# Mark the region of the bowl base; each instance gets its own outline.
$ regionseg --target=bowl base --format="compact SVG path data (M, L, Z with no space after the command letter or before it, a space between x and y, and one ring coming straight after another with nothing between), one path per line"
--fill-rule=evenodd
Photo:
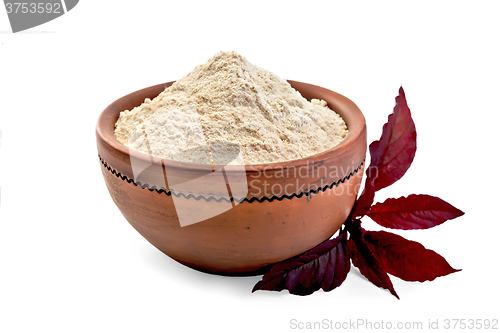
M218 270L216 271L206 268L202 268L198 266L193 266L188 263L177 260L169 256L170 258L183 265L194 270L204 273L213 275L233 277L243 277L263 275L268 272L273 265L268 265L263 267L256 270L240 272L233 272L235 271L230 272Z

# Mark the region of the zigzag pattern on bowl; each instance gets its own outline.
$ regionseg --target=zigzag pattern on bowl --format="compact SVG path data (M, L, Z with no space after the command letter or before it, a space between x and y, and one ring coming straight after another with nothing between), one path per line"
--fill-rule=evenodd
M232 197L228 199L224 197L217 198L213 196L206 197L202 195L196 196L191 193L187 195L181 192L174 192L168 191L164 188L157 189L156 185L151 186L147 183L143 184L127 177L112 168L98 155L101 163L107 170L117 177L143 189L146 189L150 191L155 191L160 194L164 193L168 196L174 195L176 197L183 197L187 199L193 198L197 201L202 199L208 202L212 200L219 202L223 201L228 202L236 201L236 202L240 203L244 201L251 203L256 201L260 203L266 201L270 202L275 201L281 201L285 199L301 198L303 196L308 196L326 191L326 189L330 189L335 186L336 187L340 184L348 180L352 177L363 167L365 160L362 161L360 165L345 177L329 185L325 185L324 187L319 187L314 190L300 192L299 194L294 193L290 195L282 195L281 197L273 196L269 198L265 196L259 199L260 198L253 197L249 199L247 198L236 199Z

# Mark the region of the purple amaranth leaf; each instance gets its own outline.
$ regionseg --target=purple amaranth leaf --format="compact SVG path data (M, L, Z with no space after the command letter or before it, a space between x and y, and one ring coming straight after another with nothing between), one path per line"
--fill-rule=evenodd
M335 238L327 240L314 248L296 257L283 261L272 266L271 270L263 276L262 280L255 285L252 291L263 290L280 291L286 289L292 294L301 295L308 295L320 289L326 291L330 291L341 285L346 278L350 270L350 257L347 248L347 238L345 233L342 233Z
M385 268L383 265L372 252L368 244L364 241L365 230L360 225L360 221L356 220L350 224L349 232L351 236L348 242L348 247L353 265L359 269L360 273L376 286L389 290L392 295L399 299Z
M367 215L381 226L394 229L427 229L443 223L448 220L458 217L464 214L463 212L443 200L439 198L427 195L417 195L413 194L406 197L402 197L395 199L392 198L380 203L373 205L368 212Z
M392 184L401 178L406 172L410 166L414 158L416 150L416 129L408 106L403 88L401 87L396 98L396 105L392 114L388 116L388 121L383 127L381 138L377 141L372 142L369 147L371 159L370 165L366 170L367 177L365 183L365 188L353 208L352 217L359 218L365 216L373 202L375 192Z
M375 256L382 264L389 274L393 275L406 281L417 281L421 282L434 280L437 277L444 276L459 271L451 267L447 261L441 256L435 252L426 248L418 242L408 240L401 236L385 231L365 231L364 239Z

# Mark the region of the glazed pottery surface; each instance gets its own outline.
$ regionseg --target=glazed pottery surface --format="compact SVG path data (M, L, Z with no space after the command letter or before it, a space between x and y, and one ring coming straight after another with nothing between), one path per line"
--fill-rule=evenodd
M356 105L344 96L320 87L295 81L287 81L307 99L317 98L325 100L330 108L340 114L348 126L349 134L340 144L329 150L303 159L278 163L243 166L239 165L206 165L162 159L131 150L117 141L114 136L115 123L121 111L128 110L143 103L146 98L152 99L172 83L161 84L140 90L118 99L106 108L99 118L96 131L98 152L104 180L113 200L129 223L154 246L172 258L193 268L207 272L226 275L249 275L262 273L269 265L297 255L315 246L332 236L340 227L348 215L354 203L362 179L366 149L366 129L364 117Z

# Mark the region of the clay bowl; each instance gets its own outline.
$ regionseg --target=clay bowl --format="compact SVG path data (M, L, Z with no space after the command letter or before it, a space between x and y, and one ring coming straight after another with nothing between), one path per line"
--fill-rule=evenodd
M366 129L364 117L356 105L349 99L332 91L316 86L299 82L289 81L292 86L308 99L317 98L325 100L331 108L340 114L346 122L350 133L345 140L332 149L306 158L279 163L246 166L221 164L213 166L161 159L129 149L116 140L113 133L120 111L129 110L139 105L147 98L154 98L173 82L162 84L140 90L116 100L103 111L97 123L97 145L101 167L106 185L112 198L126 219L137 231L162 252L179 262L202 271L224 275L253 275L263 273L269 265L297 255L317 245L332 236L340 227L348 215L354 203L362 178L366 148Z

